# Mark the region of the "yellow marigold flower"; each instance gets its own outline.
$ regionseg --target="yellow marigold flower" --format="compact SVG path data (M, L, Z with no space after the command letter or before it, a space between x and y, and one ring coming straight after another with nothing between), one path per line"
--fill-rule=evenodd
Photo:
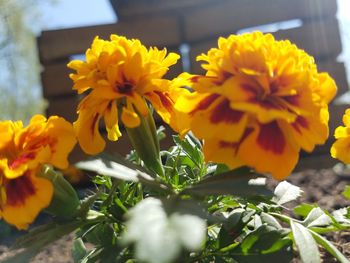
M347 109L344 115L343 116L343 122L345 126L340 126L336 128L334 135L336 140L332 146L330 151L332 157L337 159L347 164L350 164L350 109Z
M165 121L169 121L173 110L174 101L170 93L171 81L163 78L169 67L177 62L180 56L174 53L167 54L166 49L160 50L154 48L146 49L139 40L131 40L112 34L109 42L96 37L93 42L91 48L86 51L86 61L74 60L67 65L77 72L69 76L74 82L74 88L80 93L90 90L92 91L81 101L78 107L78 119L74 124L80 145L84 151L90 154L95 154L104 150L105 142L99 132L99 122L103 117L108 134L108 140L116 141L121 135L118 124L118 114L126 127L131 128L137 127L140 123L139 113L146 117L148 113L147 100L151 103L158 113Z
M272 35L256 32L236 36L232 35L227 38L220 38L218 42L218 48L213 48L206 54L201 55L196 59L208 62L202 66L207 71L205 76L193 76L189 79L192 83L193 93L182 97L176 102L176 109L188 113L187 118L183 118L184 126L189 126L196 136L204 140L204 153L207 160L225 163L232 168L244 165L252 166L257 172L270 173L277 179L282 179L289 175L297 163L299 152L302 148L309 152L313 150L315 145L324 143L328 136L328 104L335 95L336 91L336 85L332 78L326 73L319 73L312 57L288 41L276 41Z
M20 229L26 229L41 210L49 205L53 194L53 185L46 179L38 177L35 174L41 169L42 163L51 164L59 168L63 169L68 166L67 156L73 148L76 143L76 139L72 125L63 119L55 116L48 119L40 115L36 115L31 120L28 126L24 127L21 121L15 122L8 121L0 122L0 137L5 139L1 140L0 149L0 217L9 223L14 225Z

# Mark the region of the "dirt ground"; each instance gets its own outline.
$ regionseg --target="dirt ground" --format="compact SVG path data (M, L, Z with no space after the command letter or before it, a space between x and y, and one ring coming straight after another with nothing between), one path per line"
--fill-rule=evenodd
M300 186L304 192L304 194L300 199L301 202L312 203L318 203L320 207L332 211L343 207L350 206L350 201L345 199L341 194L346 185L350 185L350 170L340 169L335 170L333 169L311 170L311 169L296 173L295 173L288 178L288 181L295 185ZM62 239L51 245L31 261L33 263L49 263L53 262L58 263L69 263L73 261L70 255L71 245L72 247L73 236L71 235ZM343 231L343 232L330 235L327 237L350 259L350 232ZM9 254L8 247L0 244L0 261ZM324 252L323 255L323 263L337 262L330 256ZM272 187L277 183L269 180L269 186ZM292 263L300 262L297 258Z

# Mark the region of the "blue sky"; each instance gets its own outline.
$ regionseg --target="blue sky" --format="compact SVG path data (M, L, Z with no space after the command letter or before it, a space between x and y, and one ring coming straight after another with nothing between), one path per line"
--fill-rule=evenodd
M76 27L94 25L111 23L116 22L116 17L112 9L108 0L55 0L54 3L48 1L40 5L41 9L42 30L46 30L55 29Z

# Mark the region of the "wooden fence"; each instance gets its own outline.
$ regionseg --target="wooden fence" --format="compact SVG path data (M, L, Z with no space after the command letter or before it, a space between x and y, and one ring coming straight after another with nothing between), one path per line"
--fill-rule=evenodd
M338 96L346 92L348 88L344 65L335 61L342 49L338 25L336 18L337 5L335 0L247 0L241 1L233 0L125 0L110 0L118 13L119 22L114 24L48 31L44 31L38 39L40 59L43 66L42 79L44 97L48 100L49 104L47 111L48 115L60 115L71 121L76 119L76 106L78 102L77 95L72 90L72 81L68 78L69 70L66 65L73 55L84 53L96 35L106 39L112 33L140 39L147 46L167 47L170 51L180 52L180 47L187 47L184 57L189 59L189 72L194 73L202 73L201 67L195 61L196 56L212 47L216 46L217 37L239 32L243 29L264 25L260 28L272 28L278 30L272 34L278 39L289 39L315 57L319 70L328 72L336 80L338 87ZM331 105L331 135L335 126L340 124L344 106ZM124 135L121 140L110 148L123 154L127 152L130 146ZM182 71L182 65L179 63L167 76L172 77ZM320 154L328 152L330 141L326 146L318 148L314 154ZM168 139L164 144L170 144ZM291 24L298 25L290 28Z

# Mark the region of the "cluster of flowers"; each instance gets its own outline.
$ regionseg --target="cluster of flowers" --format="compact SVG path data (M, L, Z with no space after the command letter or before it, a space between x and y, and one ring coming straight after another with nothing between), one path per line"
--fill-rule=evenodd
M27 127L23 127L22 123L6 121L0 123L0 217L22 229L32 222L40 210L49 205L52 194L52 185L46 180L35 175L43 163L63 168L68 165L67 156L74 146L77 139L82 149L89 154L96 154L104 150L106 143L100 133L100 122L103 117L109 140L116 141L121 135L118 122L121 121L126 128L137 128L150 113L148 103L177 132L182 135L190 131L203 142L203 149L206 160L225 164L232 168L247 165L262 173L268 173L277 179L283 179L289 175L297 163L301 149L310 152L316 145L323 144L328 136L328 104L336 94L335 81L326 73L319 73L313 58L288 41L276 41L272 35L257 32L235 36L219 39L217 48L210 49L207 54L200 55L197 59L204 62L205 75L191 75L185 72L171 81L163 78L170 66L176 64L179 55L154 48L147 49L137 40L131 40L113 34L109 42L96 37L86 53L86 61L74 60L67 65L76 72L70 75L78 94L87 94L77 108L78 118L73 125L58 117L52 117L47 120L41 116L35 116ZM337 128L336 135L337 141L332 148L332 156L350 162L350 156L347 150L350 144L350 111L344 118L345 127Z

